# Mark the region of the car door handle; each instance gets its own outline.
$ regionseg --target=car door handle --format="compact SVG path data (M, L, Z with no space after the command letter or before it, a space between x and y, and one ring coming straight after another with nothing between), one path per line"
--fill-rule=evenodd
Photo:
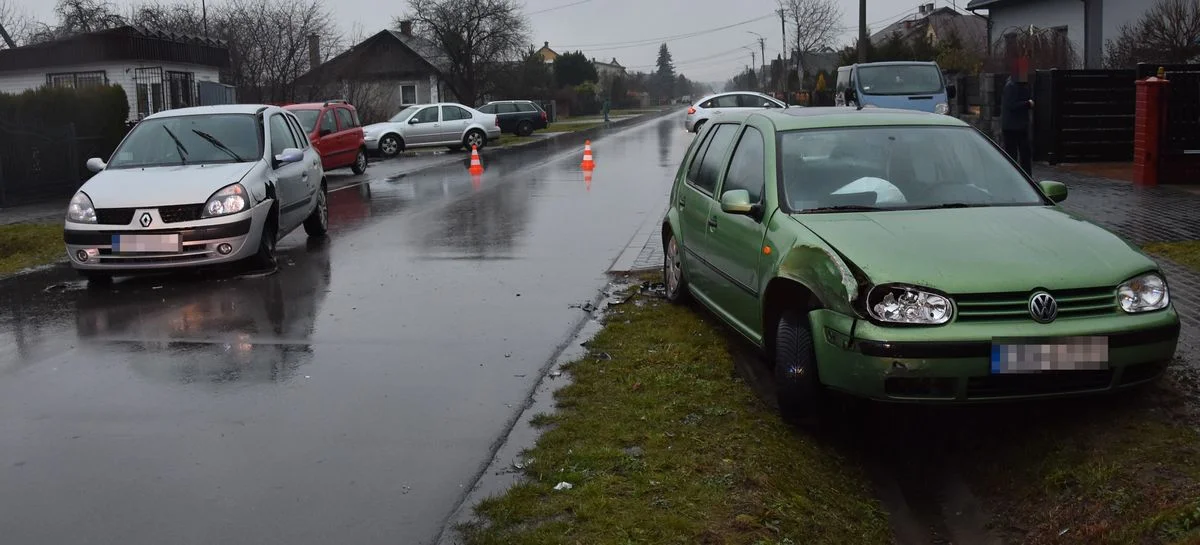
M710 218L707 223L708 227L711 229L715 229L718 227L718 223L716 219L714 218Z
M680 197L677 202L679 207L681 208L685 208L686 206L686 199L682 197Z

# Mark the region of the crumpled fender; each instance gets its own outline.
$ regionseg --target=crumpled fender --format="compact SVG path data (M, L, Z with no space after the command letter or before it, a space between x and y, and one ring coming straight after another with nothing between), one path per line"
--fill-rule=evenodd
M810 237L789 236L787 240L776 240L771 244L778 250L779 260L776 266L775 278L785 278L801 284L818 297L825 308L853 316L857 315L853 303L859 296L859 282L849 264L826 243L814 234ZM794 221L783 213L774 214L773 221ZM791 229L770 229L769 233L783 233Z

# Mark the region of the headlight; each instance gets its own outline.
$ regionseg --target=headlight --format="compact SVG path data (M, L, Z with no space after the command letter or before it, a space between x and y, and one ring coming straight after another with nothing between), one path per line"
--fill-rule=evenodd
M1128 313L1137 313L1165 309L1169 304L1169 295L1167 286L1163 277L1156 273L1148 273L1130 280L1120 285L1118 289L1118 299L1121 309Z
M878 321L901 324L936 325L947 323L953 315L953 304L949 297L914 287L895 285L876 286L868 293L866 302L869 314Z
M949 107L947 103L939 103L935 105L935 113L944 115L949 113Z
M80 191L73 196L69 204L67 215L67 220L71 222L93 224L97 223L96 213L93 204L88 195Z
M206 203L201 218L208 218L222 216L241 212L247 208L247 192L241 184L233 184L220 190L210 197Z

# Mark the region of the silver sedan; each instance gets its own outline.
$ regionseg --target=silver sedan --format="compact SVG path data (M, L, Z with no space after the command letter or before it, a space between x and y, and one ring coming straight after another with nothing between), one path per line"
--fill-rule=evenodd
M392 157L409 148L432 147L446 147L452 150L475 147L482 148L491 140L500 138L501 132L497 115L484 113L464 105L455 103L439 103L423 105L413 105L402 110L386 122L369 125L363 128L367 149L386 157Z

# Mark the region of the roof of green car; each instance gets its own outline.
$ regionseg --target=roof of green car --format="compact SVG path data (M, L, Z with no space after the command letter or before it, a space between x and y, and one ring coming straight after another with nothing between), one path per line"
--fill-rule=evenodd
M805 129L845 127L917 125L938 126L970 126L953 116L912 110L873 108L858 109L843 107L791 107L786 109L772 109L754 110L746 115L761 115L771 120L778 131Z

